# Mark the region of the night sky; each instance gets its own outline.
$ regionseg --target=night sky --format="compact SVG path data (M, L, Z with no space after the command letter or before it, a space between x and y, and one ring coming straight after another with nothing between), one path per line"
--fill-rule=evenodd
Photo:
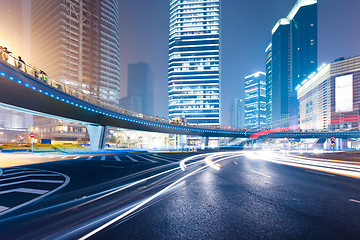
M243 97L243 78L257 71L265 71L265 48L271 37L271 30L279 18L286 17L296 0L253 0L249 1L239 0L221 0L221 7L221 65L222 125L227 125L229 118L229 106L231 99ZM147 62L154 72L155 82L155 113L160 116L168 116L167 79L168 49L169 0L119 0L120 12L121 88L121 95L126 96L127 63ZM339 57L350 57L360 55L360 0L318 0L318 47L319 65L330 62Z

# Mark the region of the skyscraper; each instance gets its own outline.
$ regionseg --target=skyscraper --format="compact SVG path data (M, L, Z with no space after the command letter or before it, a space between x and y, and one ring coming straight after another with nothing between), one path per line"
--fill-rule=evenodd
M272 42L270 41L267 46L265 51L266 55L266 122L268 127L271 127L271 122L272 116L271 118L272 110Z
M120 87L120 64L118 14L118 4L116 0L59 0L55 1L39 0L33 0L31 7L32 14L31 27L31 39L32 43L31 60L32 64L44 70L47 74L84 93L109 103L118 104Z
M220 60L219 56L220 52L220 36L219 32L220 22L220 9L219 0L170 0L170 17L169 50L168 82L169 96L169 115L171 119L178 117L186 118L187 123L191 125L198 125L216 126L220 125Z
M134 64L128 64L128 76L127 97L121 99L120 104L122 107L130 110L147 114L152 115L154 114L154 88L153 73L151 69L147 63L138 63Z
M272 127L294 126L298 126L298 118L299 112L295 89L306 77L317 69L317 0L297 0L287 17L279 20L272 31L272 107Z
M242 110L244 103L242 99L236 98L231 102L229 109L230 117L230 122L229 126L233 127L238 128L244 127L243 119L244 117L242 116L244 111Z
M54 1L42 0L31 0L31 7L31 64L45 71L48 75L81 92L105 102L118 105L120 90L120 65L118 13L118 2L114 0L58 0ZM84 136L83 128L77 123L63 121L62 123L55 119L41 119L41 117L35 117L34 122L44 138L51 138L57 140L67 140L72 141ZM58 134L59 129L62 134Z
M266 126L266 74L262 72L258 72L256 73L245 77L245 127L249 129L252 128L261 128Z
M288 18L284 18L279 20L275 26L272 31L272 88L272 108L271 113L272 127L279 128L277 127L288 126L288 120L289 114L288 107L290 88L290 22Z

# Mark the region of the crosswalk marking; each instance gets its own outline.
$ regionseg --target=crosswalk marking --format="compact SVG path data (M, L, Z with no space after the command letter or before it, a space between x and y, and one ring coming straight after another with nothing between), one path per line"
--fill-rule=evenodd
M90 156L86 159L89 160L90 160L94 157L92 156Z
M154 163L156 163L156 161L149 159L139 155L136 156L147 161Z
M170 163L174 162L167 159L163 158L162 158L152 155L148 156L159 160L160 160L168 162L172 162Z
M135 159L130 156L126 156L128 155L125 156L131 160L131 161L135 162L139 162L139 161Z
M16 188L18 189L13 189L4 191L0 191L0 195L3 194L11 193L14 192L29 193L33 194L37 194L41 195L46 193L50 191L48 190L35 189L25 188Z
M105 160L106 156L105 155L101 157L101 160Z
M36 173L41 171L38 170L31 170L27 171L24 171L12 173L9 173L8 175L7 171L1 176L3 177L11 176L15 175L27 173Z
M116 161L121 161L119 157L115 155L114 158L115 156Z

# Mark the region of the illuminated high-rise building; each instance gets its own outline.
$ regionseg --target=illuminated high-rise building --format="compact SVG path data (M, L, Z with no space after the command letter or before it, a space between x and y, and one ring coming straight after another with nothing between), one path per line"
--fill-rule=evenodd
M31 30L32 51L31 52L31 63L45 71L50 76L86 94L112 104L118 104L119 100L120 84L120 54L119 50L118 3L116 0L58 0L54 1L42 0L32 0L31 11L32 11Z
M292 126L297 127L299 123L298 117L299 113L298 104L295 88L309 75L317 70L317 0L297 0L287 17L279 20L272 30L272 75L272 92L271 121L273 127L283 127Z
M265 52L266 54L266 100L266 122L269 128L270 126L271 128L271 124L272 98L272 42L270 41L266 48Z
M186 118L187 123L191 125L220 126L220 33L220 0L170 0L170 17L169 50L168 82L169 100L169 115L171 119L178 118Z
M252 128L262 128L266 126L266 74L262 72L258 72L256 73L245 77L245 127L249 129Z

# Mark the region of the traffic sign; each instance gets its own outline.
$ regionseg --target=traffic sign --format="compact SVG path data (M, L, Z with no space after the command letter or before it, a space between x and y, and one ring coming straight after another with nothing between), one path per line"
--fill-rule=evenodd
M330 146L334 148L336 145L336 141L335 137L330 137Z
M30 133L29 136L30 138L34 138L35 136L35 134L34 133Z

